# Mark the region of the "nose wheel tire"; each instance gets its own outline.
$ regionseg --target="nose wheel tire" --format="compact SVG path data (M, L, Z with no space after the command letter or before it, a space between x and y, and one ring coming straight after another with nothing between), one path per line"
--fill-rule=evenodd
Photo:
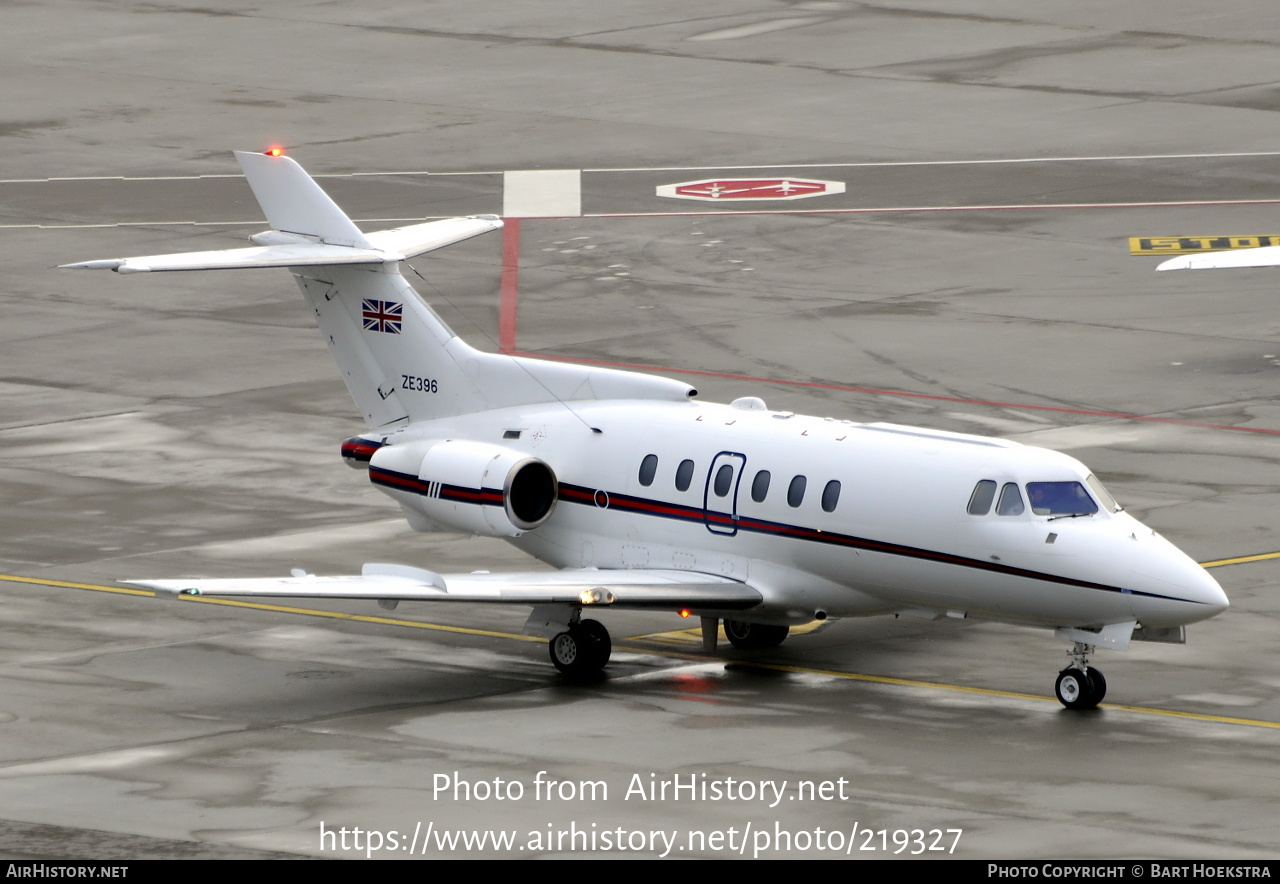
M1086 671L1071 666L1059 672L1055 686L1055 692L1058 699L1066 708L1074 710L1087 710L1096 708L1106 694L1106 682L1100 670L1092 668Z
M551 662L563 674L574 677L590 676L599 673L611 657L611 642L607 629L597 621L588 619L572 625L565 631L554 637L548 645Z

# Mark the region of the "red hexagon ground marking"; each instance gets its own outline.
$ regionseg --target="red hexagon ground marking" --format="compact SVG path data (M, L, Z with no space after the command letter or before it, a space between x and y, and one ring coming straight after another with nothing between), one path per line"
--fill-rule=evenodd
M844 182L796 178L745 178L741 179L711 179L660 186L656 188L656 194L661 197L707 201L738 200L792 200L843 193L845 188Z

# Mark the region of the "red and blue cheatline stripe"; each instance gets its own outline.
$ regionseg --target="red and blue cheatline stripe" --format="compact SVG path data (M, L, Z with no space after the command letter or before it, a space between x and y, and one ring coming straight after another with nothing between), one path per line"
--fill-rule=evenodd
M370 466L370 480L373 484L452 502L486 505L504 506L503 490L490 488L472 488L444 483L431 483L412 475L375 466ZM437 490L432 494L432 484L437 485Z
M699 507L671 503L627 495L607 493L607 508L664 518L703 523L709 523L743 532L774 536L917 559L1087 589L1179 601L1189 600L1161 594L1135 590L948 553L784 523L746 517L735 518L728 513L709 511ZM600 507L597 499L601 492L586 487L560 483L560 498L567 502Z

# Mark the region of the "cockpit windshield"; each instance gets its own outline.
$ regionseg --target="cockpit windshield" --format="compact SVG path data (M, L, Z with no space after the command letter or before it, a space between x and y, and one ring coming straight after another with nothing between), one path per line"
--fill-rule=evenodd
M1073 481L1062 481L1058 482L1031 482L1026 485L1027 494L1032 512L1036 515L1056 517L1079 516L1091 515L1098 512L1099 506L1089 495L1081 483Z

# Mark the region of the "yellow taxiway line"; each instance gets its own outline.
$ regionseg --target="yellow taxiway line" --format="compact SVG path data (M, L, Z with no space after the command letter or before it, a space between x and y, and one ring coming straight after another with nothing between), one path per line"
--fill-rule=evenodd
M178 600L303 615L358 622L399 626L472 635L505 638L527 641L544 641L539 638L505 632L453 626L396 618L328 611L317 609L215 598L188 596L177 596ZM140 596L155 597L155 591L43 579L0 574L0 581L15 582Z
M1006 698L1044 702L1057 702L1054 698L1033 694L842 671L754 661L728 660L717 657L646 648L645 652L697 661L733 663L754 668L905 687L952 691ZM407 627L462 634L538 642L543 639L515 633L460 627L396 618L352 614L307 608L201 597L179 596L179 600L358 622ZM1099 708L1213 723L1280 729L1280 722L1144 707L1105 703ZM0 582L12 582L140 596L155 596L154 591L0 574ZM1279 558L1279 552L1201 563L1205 568ZM671 633L687 637L693 630L677 630ZM661 634L638 636L634 639L652 639Z
M734 661L750 667L802 674L811 674L843 679L907 687L954 691L1013 699L1030 700L1048 703L1058 703L1055 698L1040 695L942 683L937 683L892 677L861 674L780 664ZM1216 723L1280 729L1280 722L1217 715L1119 704L1102 703L1098 708Z
M1200 563L1202 567L1207 569L1229 565L1249 563L1280 558L1280 552L1265 553L1231 558Z

